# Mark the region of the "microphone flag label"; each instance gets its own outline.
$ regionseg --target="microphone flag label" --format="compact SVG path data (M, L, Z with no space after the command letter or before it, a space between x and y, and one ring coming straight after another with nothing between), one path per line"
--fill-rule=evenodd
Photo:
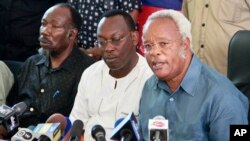
M42 123L37 125L33 131L34 134L36 138L38 138L42 135L44 135L48 136L51 140L52 141L58 141L61 136L61 126L59 122L57 123Z
M169 141L169 135L168 130L169 126L168 124L168 120L164 119L149 119L148 128L148 130L149 140L152 141L160 140L165 141Z
M29 132L24 129L20 129L20 131L18 131L17 136L21 137L26 140L29 140L33 138L31 137L33 137L31 132Z
M4 127L8 130L6 131L10 132L15 129L19 126L19 121L17 116L14 110L6 105L5 106L4 104L0 106L0 124L3 125L4 125Z
M249 141L250 133L250 125L230 125L230 141Z

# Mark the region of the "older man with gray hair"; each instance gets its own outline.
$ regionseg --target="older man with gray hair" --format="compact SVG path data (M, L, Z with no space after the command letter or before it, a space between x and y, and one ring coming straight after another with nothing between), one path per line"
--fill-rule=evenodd
M147 80L143 89L139 110L139 116L140 128L143 140L148 140L148 120L160 115L169 120L169 140L174 141L186 140L201 141L229 141L230 124L248 124L247 116L248 108L248 99L224 76L201 62L194 54L192 50L191 25L189 21L180 12L172 10L163 10L154 13L148 18L144 26L142 39L145 50L145 56L150 67L155 74Z

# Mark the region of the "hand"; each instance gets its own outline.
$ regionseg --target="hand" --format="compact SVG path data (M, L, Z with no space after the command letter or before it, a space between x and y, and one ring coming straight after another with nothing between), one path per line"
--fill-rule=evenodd
M2 125L0 125L0 139L3 139L7 137L7 132L6 128Z

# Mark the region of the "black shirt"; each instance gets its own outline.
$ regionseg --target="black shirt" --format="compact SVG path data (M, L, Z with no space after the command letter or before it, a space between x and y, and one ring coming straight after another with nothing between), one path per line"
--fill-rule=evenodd
M94 62L94 60L81 52L80 50L75 47L70 55L58 69L52 69L49 64L49 57L42 55L35 55L31 57L25 62L22 70L18 78L19 90L19 101L25 101L29 105L29 109L23 116L21 126L27 126L32 124L35 125L38 123L45 122L48 117L55 113L60 113L66 116L70 114L74 101L77 91L78 84L80 80L83 71Z

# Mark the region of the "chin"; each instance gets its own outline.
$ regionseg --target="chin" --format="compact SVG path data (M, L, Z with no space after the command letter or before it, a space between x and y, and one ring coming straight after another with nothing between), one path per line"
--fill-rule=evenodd
M154 74L161 80L163 80L163 78L166 78L167 74L164 72L158 71L154 71Z

